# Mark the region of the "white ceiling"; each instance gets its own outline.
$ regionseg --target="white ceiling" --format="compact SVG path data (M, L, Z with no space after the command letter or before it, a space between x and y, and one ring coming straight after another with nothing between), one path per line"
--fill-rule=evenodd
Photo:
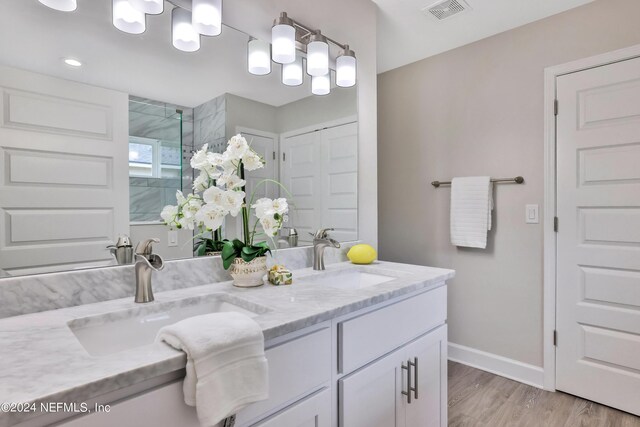
M425 16L421 11L424 7L434 4L437 0L372 0L379 6L377 35L378 74L476 41L564 11L594 1L592 0L467 0L470 10L441 21L429 16Z
M80 0L76 11L72 13L59 12L46 7L35 0L0 0L0 64L16 67L58 77L122 91L131 94L190 107L196 106L224 93L230 93L276 106L282 105L310 96L309 78L301 87L292 88L280 84L280 67L275 65L269 76L252 76L246 70L246 44L249 38L241 32L225 27L221 36L212 38L203 37L201 49L194 53L184 53L172 47L170 37L170 3L165 3L165 11L161 16L147 16L147 31L141 35L131 35L118 31L111 23L111 0ZM64 56L80 59L84 65L76 70L62 63ZM267 28L271 20L265 20Z

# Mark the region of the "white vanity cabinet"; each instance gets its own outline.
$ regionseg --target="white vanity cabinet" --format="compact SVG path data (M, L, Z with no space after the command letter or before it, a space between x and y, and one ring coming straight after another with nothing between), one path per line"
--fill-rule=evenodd
M446 373L446 324L431 332L338 381L340 401L339 408L339 425L346 427L369 427L373 426L404 427L442 427L447 425L446 416Z
M269 342L266 352L270 374L269 399L251 405L238 413L235 427L447 427L447 364L446 287L443 281L440 286L383 302L278 338ZM61 425L71 427L98 427L114 425L139 427L165 425L198 426L195 409L185 405L182 399L182 380L175 381L113 403L110 413L94 413L65 421ZM139 408L153 408L151 413Z
M446 315L446 285L427 292L421 293L384 307L338 323L338 371L346 374L338 379L338 427L447 427L447 336Z

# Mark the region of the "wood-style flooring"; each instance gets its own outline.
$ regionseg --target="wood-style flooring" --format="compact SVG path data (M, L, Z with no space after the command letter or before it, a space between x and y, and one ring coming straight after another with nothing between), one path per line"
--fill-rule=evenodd
M640 427L640 418L617 410L570 395L559 392L552 393L454 362L449 362L449 383L448 387L449 399L448 409L449 427L560 427Z

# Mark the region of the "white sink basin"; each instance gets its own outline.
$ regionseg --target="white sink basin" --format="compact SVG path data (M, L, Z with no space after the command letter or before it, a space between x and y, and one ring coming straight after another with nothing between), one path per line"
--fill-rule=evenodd
M88 353L93 356L103 356L139 347L153 345L156 334L162 327L190 317L217 312L227 312L232 311L244 313L250 317L255 317L268 311L268 308L225 294L212 294L166 302L155 302L130 309L77 319L71 321L67 324L78 340Z
M310 276L299 279L298 282L327 286L340 289L353 290L366 288L394 280L401 276L397 275L392 275L392 273L382 274L375 272L364 271L357 269L348 269L344 270L330 271L314 274Z

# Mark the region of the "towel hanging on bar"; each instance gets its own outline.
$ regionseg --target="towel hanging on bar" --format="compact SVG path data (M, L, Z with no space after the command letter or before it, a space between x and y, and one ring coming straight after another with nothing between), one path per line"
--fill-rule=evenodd
M514 182L517 184L522 184L525 182L523 177L522 176L518 176L514 178L493 178L489 180L493 183L512 182ZM440 187L442 185L451 185L451 181L434 181L430 184L432 185L436 188Z

